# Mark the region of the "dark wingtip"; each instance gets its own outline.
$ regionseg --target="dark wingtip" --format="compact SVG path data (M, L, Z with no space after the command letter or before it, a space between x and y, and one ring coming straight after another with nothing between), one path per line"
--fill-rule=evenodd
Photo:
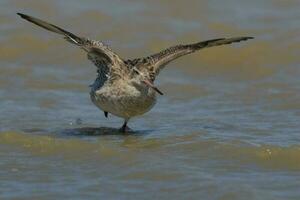
M15 13L18 15L22 17L22 18L26 16L25 15L21 13Z
M25 19L28 19L29 17L29 16L21 13L17 13L17 16L18 14L21 18Z

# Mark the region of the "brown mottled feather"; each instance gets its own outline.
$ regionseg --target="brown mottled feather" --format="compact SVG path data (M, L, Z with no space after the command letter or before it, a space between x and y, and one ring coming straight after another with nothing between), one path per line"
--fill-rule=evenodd
M160 70L170 62L182 56L192 53L201 49L204 48L215 46L217 46L234 43L235 42L239 42L250 39L253 39L253 37L236 37L232 38L222 38L204 41L192 44L185 45L181 45L173 46L162 51L145 58L141 58L132 60L127 60L126 62L131 64L138 65L142 65L146 66L149 71L150 76L154 81L155 76L157 76Z
M118 75L118 76L134 67L142 68L147 71L151 80L154 81L160 70L170 62L180 57L194 52L203 48L222 45L229 44L246 40L254 38L250 37L244 37L224 38L214 39L186 45L181 45L173 46L153 55L143 58L138 58L124 61L106 45L99 41L91 40L87 38L79 37L74 34L67 31L59 27L44 21L24 14L18 13L21 17L29 21L50 31L63 35L66 40L81 47L83 49L88 52L88 57L98 68L102 72L107 74L108 72L110 76Z
M89 59L99 68L107 68L108 66L112 69L108 70L113 74L113 71L120 71L120 69L114 69L114 68L123 66L123 60L107 46L102 43L102 42L82 37L79 37L74 34L67 31L59 27L34 17L20 13L16 13L24 19L48 30L52 32L54 32L63 35L66 40L76 45L77 45L86 51L88 55L88 59Z

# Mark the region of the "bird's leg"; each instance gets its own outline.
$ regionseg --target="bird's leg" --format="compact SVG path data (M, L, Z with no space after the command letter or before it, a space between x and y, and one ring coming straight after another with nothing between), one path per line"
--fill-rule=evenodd
M124 122L124 123L120 129L120 130L122 133L126 133L126 132L130 131L130 129L127 125L128 120L126 118Z
M104 111L104 114L107 119L108 117L108 112Z

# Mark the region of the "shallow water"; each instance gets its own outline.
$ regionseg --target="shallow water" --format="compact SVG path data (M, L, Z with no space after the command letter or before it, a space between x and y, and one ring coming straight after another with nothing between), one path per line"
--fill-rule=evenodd
M14 1L2 0L0 6L0 114L0 199L167 199L261 199L265 200L300 199L300 122L300 60L299 56L300 30L298 25L300 3L296 0L239 1L231 0L225 4L218 1L161 1L90 1L86 4L79 1L66 2L58 1ZM88 85L94 81L96 68L86 59L84 53L66 42L55 34L49 33L18 18L15 12L22 12L46 19L75 33L104 41L123 57L133 58L150 54L172 45L222 37L239 36L254 36L255 40L232 45L207 49L171 63L159 76L156 83L166 95L160 97L156 106L147 114L130 122L133 134L121 135L116 129L122 124L122 120L110 115L108 119L90 102Z

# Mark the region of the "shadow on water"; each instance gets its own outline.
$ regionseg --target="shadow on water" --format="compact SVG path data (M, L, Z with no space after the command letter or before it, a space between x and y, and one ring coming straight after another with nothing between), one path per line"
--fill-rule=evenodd
M79 128L65 129L61 131L62 134L78 136L97 136L116 135L126 136L131 135L142 135L147 134L145 133L149 131L137 131L131 130L125 133L121 132L120 130L116 128L106 127L81 127Z
M152 130L138 130L140 131L130 130L125 133L121 132L120 130L116 128L106 127L80 127L78 128L71 128L63 129L59 130L59 129L54 130L36 129L28 129L24 130L25 132L33 134L49 134L53 135L54 132L56 134L54 135L63 136L76 136L80 137L89 136L133 136L131 135L137 136L141 136L146 135L152 132Z

